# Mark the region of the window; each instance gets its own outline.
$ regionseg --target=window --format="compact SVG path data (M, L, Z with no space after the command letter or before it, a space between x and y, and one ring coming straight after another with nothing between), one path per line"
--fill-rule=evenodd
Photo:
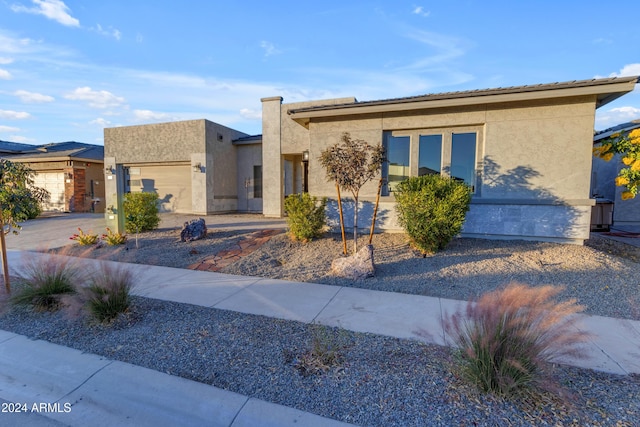
M396 137L389 134L385 141L385 148L386 156L385 169L389 191L393 191L393 187L410 175L410 136L404 136Z
M440 129L397 131L385 132L383 140L386 154L386 160L383 166L382 172L388 183L383 194L388 195L399 182L410 176L420 176L428 174L442 174L467 183L477 193L477 160L481 145L481 137L482 133L478 127L461 127L454 129Z
M476 145L476 133L453 133L451 141L451 164L450 175L455 179L463 181L473 188L475 183Z
M418 172L418 176L429 174L441 174L442 154L442 134L437 134L435 135L419 135L419 149Z
M253 165L253 179L254 183L253 190L253 198L262 198L262 165Z

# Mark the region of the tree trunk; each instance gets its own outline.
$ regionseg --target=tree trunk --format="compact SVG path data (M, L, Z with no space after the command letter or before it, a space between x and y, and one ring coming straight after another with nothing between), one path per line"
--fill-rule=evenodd
M355 202L354 209L354 216L353 237L353 254L355 255L357 252L357 232L358 226L357 228L358 220L358 195L359 194L355 193L353 194Z
M2 253L2 261L4 281L7 294L10 294L11 290L10 285L9 272L6 253L7 252L4 229L4 222L1 211L0 209L0 249Z
M341 232L343 244L343 254L347 256L347 245L346 240L344 223L342 205L339 185L336 181L336 187L338 198L338 203L340 222Z
M372 243L372 238L374 233L375 223L376 220L379 203L380 196L383 183L383 178L381 177L379 182L376 199L371 225L369 239L368 244L371 245Z

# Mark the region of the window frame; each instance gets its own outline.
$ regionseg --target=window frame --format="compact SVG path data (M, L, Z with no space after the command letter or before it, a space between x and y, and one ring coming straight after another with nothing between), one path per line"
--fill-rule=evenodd
M384 131L383 140L386 143L388 136L397 137L409 137L410 142L409 157L409 176L418 176L419 170L419 154L420 136L437 135L441 135L441 175L450 177L452 146L453 134L475 133L476 137L475 168L474 180L472 184L472 194L476 196L480 195L481 186L482 156L484 144L484 137L483 126L479 125L471 126L423 128L404 130L392 130ZM386 184L383 195L390 195L392 192ZM383 177L387 178L388 174Z

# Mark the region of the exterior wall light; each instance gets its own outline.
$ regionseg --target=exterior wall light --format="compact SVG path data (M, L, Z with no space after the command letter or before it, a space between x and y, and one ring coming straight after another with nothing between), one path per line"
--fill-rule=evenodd
M302 154L302 161L304 162L308 162L309 160L309 152L308 150L304 150Z
M202 172L202 167L201 163L196 163L193 167L194 172L198 173L201 172Z
M114 170L112 166L108 166L105 168L105 172L108 174L114 174Z

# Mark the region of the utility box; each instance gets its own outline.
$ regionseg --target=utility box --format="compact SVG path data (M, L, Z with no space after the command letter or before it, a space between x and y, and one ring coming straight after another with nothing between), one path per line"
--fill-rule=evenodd
M613 209L614 205L612 201L607 199L596 199L596 204L592 207L591 220L591 231L606 230L608 231L613 223Z

